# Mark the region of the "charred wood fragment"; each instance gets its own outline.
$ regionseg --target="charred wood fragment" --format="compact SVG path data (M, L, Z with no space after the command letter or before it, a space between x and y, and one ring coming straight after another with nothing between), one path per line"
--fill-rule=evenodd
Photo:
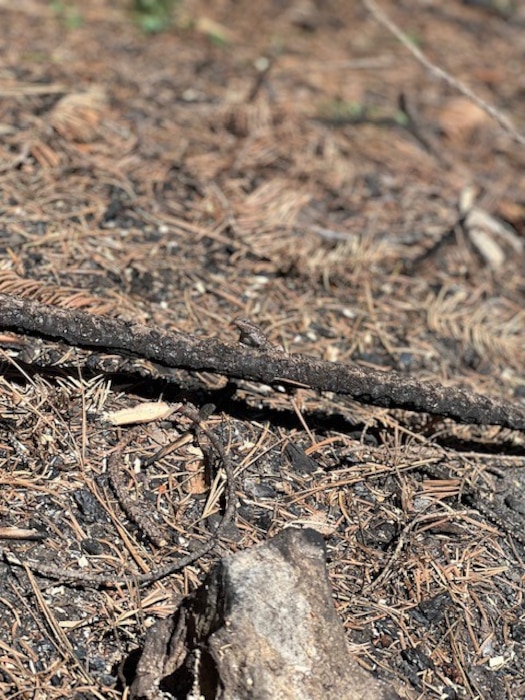
M272 385L287 385L347 395L359 402L387 408L398 408L448 417L463 423L492 424L525 431L525 408L501 399L480 395L468 390L415 379L392 371L385 373L352 364L335 363L300 354L287 354L276 348L257 348L227 344L215 338L200 338L188 334L151 328L144 325L43 304L21 298L0 294L0 328L52 339L59 339L69 344L87 348L102 348L126 355L132 355L154 361L166 367L198 371L210 371L234 379L242 379Z

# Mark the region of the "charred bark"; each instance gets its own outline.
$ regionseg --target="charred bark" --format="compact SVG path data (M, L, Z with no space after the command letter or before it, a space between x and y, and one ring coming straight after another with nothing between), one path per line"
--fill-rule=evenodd
M287 354L279 349L257 348L227 344L215 338L200 338L188 334L151 328L144 325L43 304L21 298L0 294L0 328L52 339L59 339L69 344L87 348L101 348L123 354L145 358L170 368L213 372L232 378L259 382L270 385L285 385L344 394L361 403L390 408L398 408L448 417L463 423L492 424L520 430L525 430L525 408L507 401L477 394L468 390L419 380L391 371L386 373L350 364L335 363L300 354Z

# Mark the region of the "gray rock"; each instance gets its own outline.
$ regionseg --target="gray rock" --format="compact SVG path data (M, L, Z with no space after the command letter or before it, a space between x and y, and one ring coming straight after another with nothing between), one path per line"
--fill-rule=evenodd
M157 623L149 630L130 693L132 700L157 700L168 698L184 698L188 700L292 700L393 700L399 696L388 686L360 667L348 652L343 627L336 614L325 565L325 549L322 536L315 531L289 528L264 544L225 558L214 569L200 588L184 600L174 615Z

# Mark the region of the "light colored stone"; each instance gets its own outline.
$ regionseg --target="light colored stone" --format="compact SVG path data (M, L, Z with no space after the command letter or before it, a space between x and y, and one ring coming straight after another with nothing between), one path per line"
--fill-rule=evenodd
M313 530L288 528L268 542L223 559L199 589L186 599L171 619L164 620L149 631L131 691L132 700L155 700L172 697L202 696L207 700L299 700L393 700L398 697L393 689L364 670L348 652L343 627L336 614L325 565L325 551L322 536Z

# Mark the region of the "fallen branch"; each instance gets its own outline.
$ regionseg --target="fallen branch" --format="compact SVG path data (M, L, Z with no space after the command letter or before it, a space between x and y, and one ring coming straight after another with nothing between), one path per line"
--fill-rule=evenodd
M448 417L460 422L499 425L514 429L525 430L525 409L508 401L480 395L464 389L422 381L392 371L384 373L355 365L334 363L299 354L287 354L276 348L252 348L241 345L230 345L213 338L199 338L184 333L162 331L143 325L42 304L25 299L0 294L0 328L64 341L69 344L87 348L99 347L127 355L133 355L151 360L171 368L214 372L230 378L260 382L269 385L282 384L347 395L361 403L390 408L398 408Z

